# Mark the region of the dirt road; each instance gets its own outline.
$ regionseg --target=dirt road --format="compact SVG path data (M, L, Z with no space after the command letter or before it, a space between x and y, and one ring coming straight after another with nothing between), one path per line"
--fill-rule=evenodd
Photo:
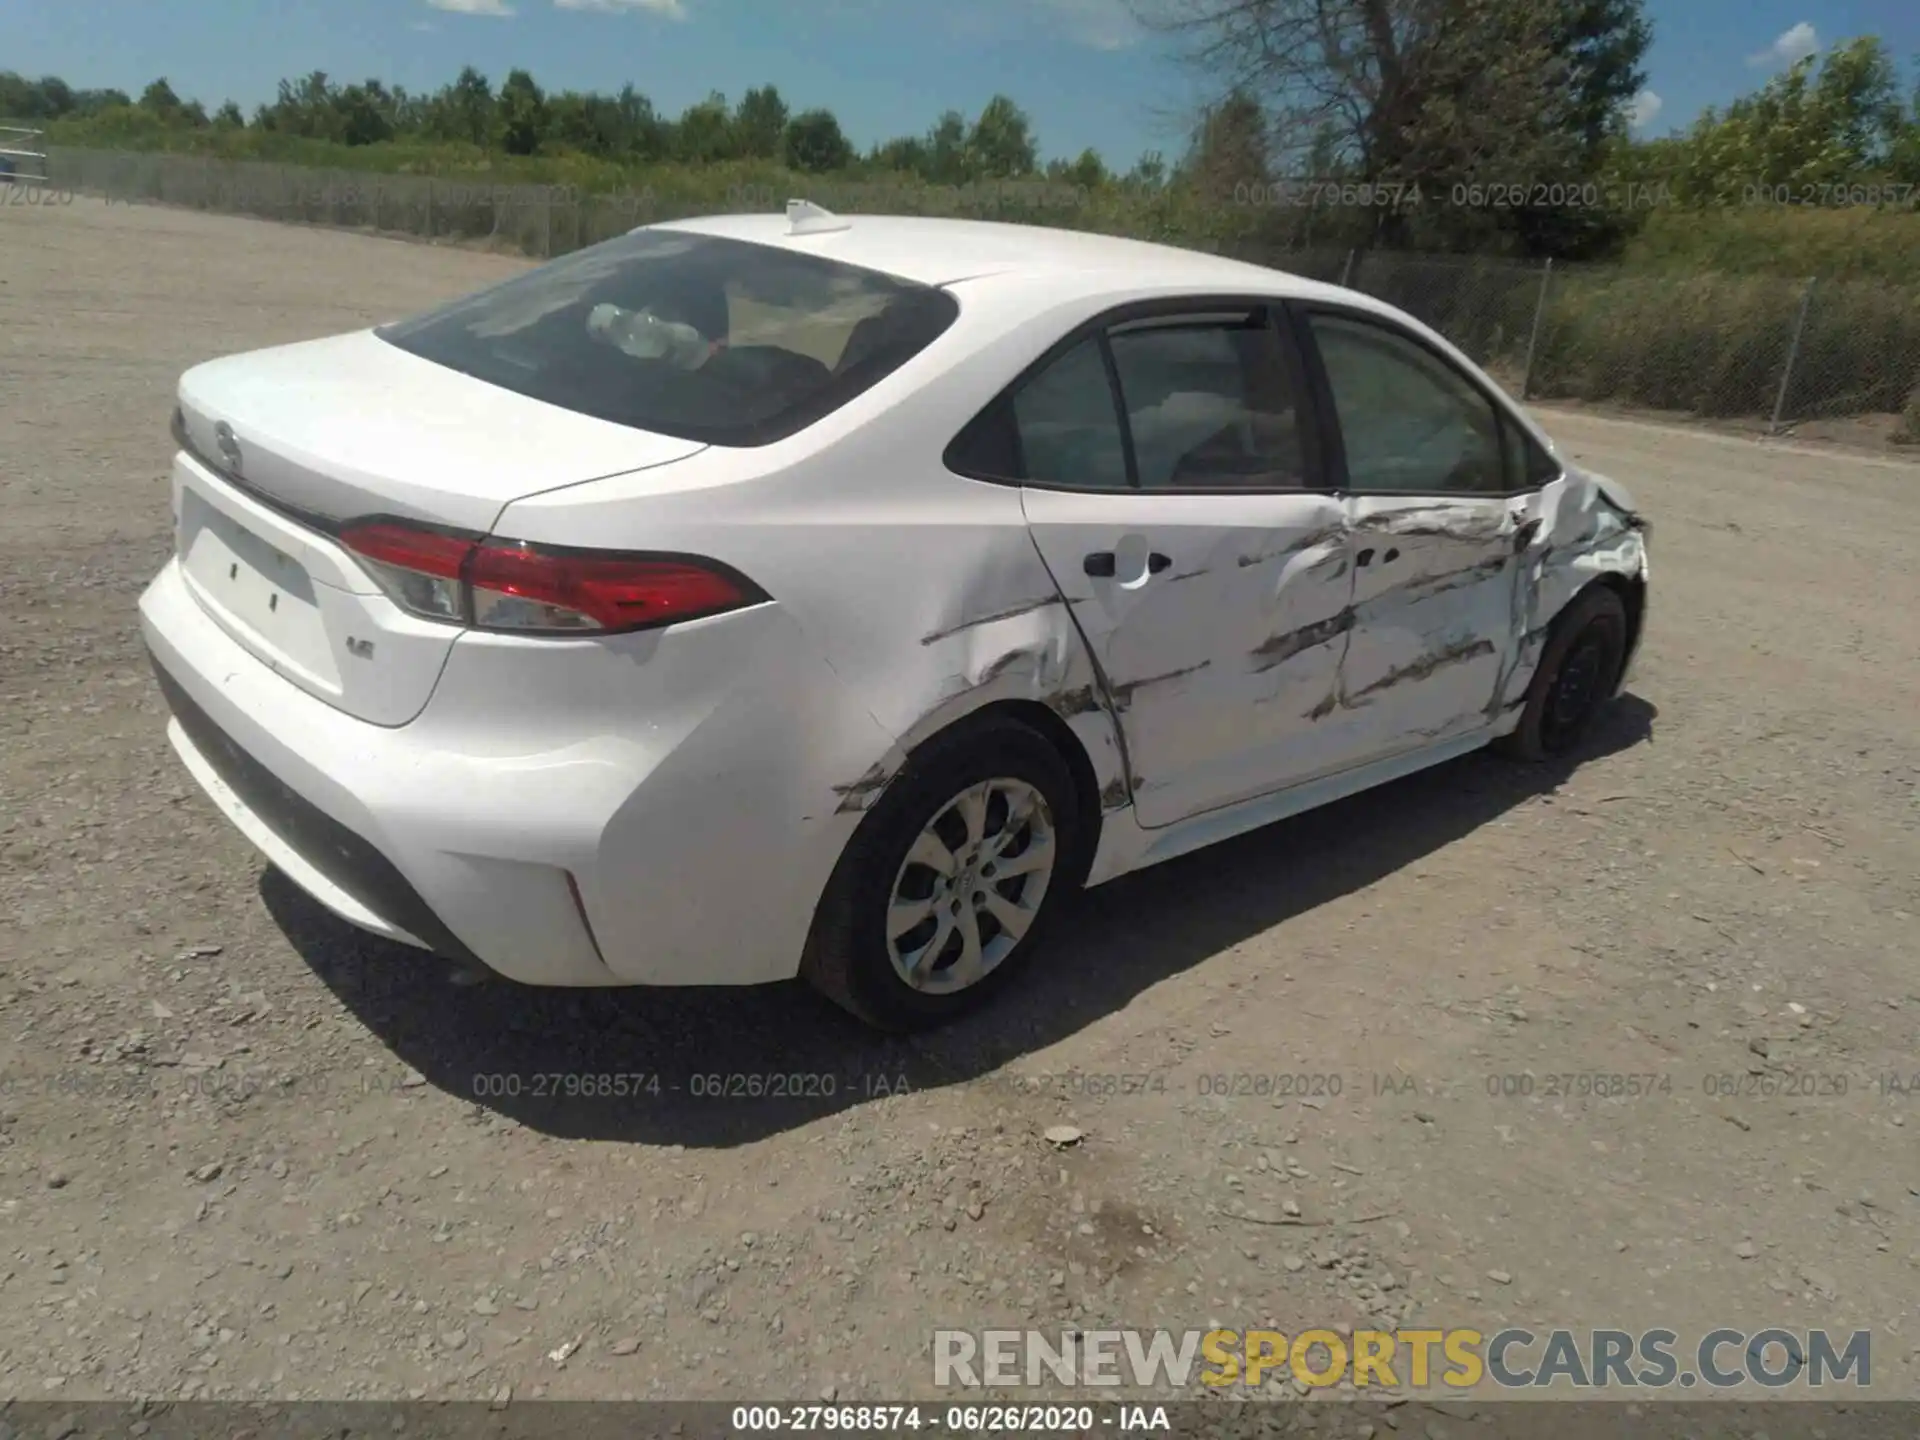
M0 211L0 1396L896 1398L931 1391L931 1330L994 1324L1302 1325L1416 1319L1438 1326L1872 1327L1875 1390L1920 1395L1920 1095L1902 1091L1919 1073L1920 467L1614 422L1549 418L1574 454L1628 481L1655 519L1653 628L1633 692L1577 769L1541 774L1476 757L1111 886L1081 905L1030 991L958 1029L913 1043L880 1043L804 991L555 994L457 982L445 966L346 930L269 873L175 763L134 627L134 599L167 551L168 396L180 369L204 357L388 319L511 271L518 262L392 241L89 201ZM655 1076L625 1100L541 1093L549 1074ZM716 1097L732 1075L810 1076L799 1100ZM1041 1133L1065 1123L1084 1138L1057 1149Z

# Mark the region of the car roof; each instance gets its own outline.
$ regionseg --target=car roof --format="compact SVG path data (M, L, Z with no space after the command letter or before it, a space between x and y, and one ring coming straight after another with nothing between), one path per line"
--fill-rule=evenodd
M656 227L759 243L831 259L934 286L987 276L1058 276L1065 287L1078 282L1085 293L1109 293L1144 281L1157 287L1190 285L1199 290L1349 299L1351 293L1282 271L1201 252L1111 235L1022 224L941 217L861 215L837 218L839 228L796 229L785 215L761 213L672 220Z

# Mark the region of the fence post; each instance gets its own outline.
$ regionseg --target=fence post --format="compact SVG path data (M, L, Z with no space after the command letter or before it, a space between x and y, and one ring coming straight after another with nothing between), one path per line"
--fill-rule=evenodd
M1348 288L1355 261L1355 250L1350 247L1345 261L1340 282L1342 288Z
M1783 420L1791 382L1818 276L1809 278L1796 319L1768 431L1769 435L1777 435Z
M553 258L553 186L543 186L543 231L542 252L543 258Z
M1550 256L1544 263L1542 279L1532 326L1521 385L1520 400L1525 401L1529 399L1539 341L1545 317L1552 273L1552 260Z
M425 210L425 233L428 240L434 237L434 180L430 175L427 180Z

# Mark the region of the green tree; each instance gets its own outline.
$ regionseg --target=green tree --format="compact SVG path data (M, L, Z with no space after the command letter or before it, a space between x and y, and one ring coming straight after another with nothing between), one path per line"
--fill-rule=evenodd
M371 79L360 84L344 87L334 98L327 127L334 138L348 145L358 146L382 143L394 139L393 98L379 80Z
M166 78L162 77L150 83L143 92L139 102L139 108L167 118L173 118L180 111L182 103Z
M1128 184L1140 187L1157 189L1165 185L1168 179L1168 166L1162 153L1156 150L1144 153L1136 162L1125 178Z
M548 118L545 96L528 71L517 68L509 73L500 90L497 107L501 147L510 155L530 155L536 152L545 134Z
M261 110L257 122L262 128L306 138L329 140L340 140L341 118L338 110L339 96L325 72L315 70L297 82L282 79L278 84L276 101Z
M683 112L676 126L676 153L681 160L695 164L706 164L733 158L735 141L730 108L724 95L716 91Z
M74 110L76 103L75 94L64 80L56 76L43 76L37 84L38 106L30 118L43 119L61 118Z
M995 95L983 109L969 133L966 147L974 174L981 178L1016 178L1029 175L1035 171L1037 150L1029 118L1011 99L1003 95Z
M1905 136L1908 118L1902 104L1897 68L1879 37L1861 37L1830 49L1824 57L1813 93L1813 126L1826 134L1825 154L1815 163L1831 166L1838 180L1881 172Z
M1570 140L1570 179L1591 180L1604 170L1610 151L1626 138L1625 111L1645 81L1644 61L1653 35L1640 0L1563 0L1549 9L1548 45L1564 62L1562 87L1554 98L1559 110L1552 120ZM1642 217L1584 203L1521 206L1503 217L1524 253L1579 258L1616 252Z
M658 116L650 99L628 83L616 98L616 153L627 154L643 160L660 160L671 152L673 138L666 122Z
M442 89L429 103L429 131L437 138L460 141L489 148L496 129L496 104L490 81L471 66L466 66L452 84Z
M108 109L129 107L132 103L131 97L124 91L114 88L103 88L78 91L75 95L74 113L84 116L93 115Z
M597 155L612 155L616 149L616 116L614 103L605 97L574 91L563 91L550 96L547 103L548 116L547 137L556 145Z
M1057 178L1068 184L1075 185L1090 190L1104 185L1110 178L1106 165L1097 151L1089 147L1071 162L1065 162Z
M747 90L733 116L735 150L741 156L759 159L774 159L781 153L790 116L787 104L773 85Z
M868 162L876 169L925 177L929 167L929 149L926 139L919 137L898 137L875 146L868 156Z
M1879 39L1866 37L1840 43L1821 55L1808 56L1753 93L1735 100L1723 111L1707 110L1683 137L1645 147L1625 162L1646 169L1661 164L1674 176L1681 200L1704 205L1737 204L1762 187L1794 187L1859 183L1896 176L1910 163L1920 125L1920 96L1911 114L1901 101L1897 69Z
M418 137L425 130L426 111L425 97L409 91L401 86L395 86L390 94L389 113L396 137Z
M1550 39L1568 57L1564 120L1576 126L1590 155L1618 134L1623 112L1645 83L1644 61L1652 40L1652 27L1644 13L1642 0L1573 0L1554 9Z
M1192 183L1213 203L1222 205L1246 200L1246 187L1266 184L1269 178L1267 114L1247 90L1238 88L1203 114L1183 169Z
M246 124L245 116L234 101L230 100L223 104L213 117L213 123L217 128L231 130L244 128Z
M1896 182L1920 187L1920 80L1917 80L1908 111L1898 134L1889 148L1887 167L1890 178ZM1920 423L1920 411L1915 414L1915 421Z
M0 120L27 120L39 118L38 111L40 96L34 85L16 72L0 70Z
M968 144L968 123L962 112L950 110L941 115L929 132L925 144L925 179L938 184L960 184L975 178L972 158Z
M822 174L845 169L853 160L853 150L833 113L824 109L812 109L794 116L787 125L783 143L784 158L789 168L806 173Z

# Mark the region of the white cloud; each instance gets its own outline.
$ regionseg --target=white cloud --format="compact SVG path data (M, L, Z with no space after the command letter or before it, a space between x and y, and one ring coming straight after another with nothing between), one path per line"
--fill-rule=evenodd
M1644 130L1652 124L1663 108L1664 102L1661 96L1649 89L1642 89L1633 97L1628 107L1628 117L1630 125L1634 130Z
M615 13L629 11L645 11L664 18L679 21L688 19L688 12L682 0L553 0L558 8L573 10L588 10Z
M1047 6L1054 11L1073 39L1091 48L1106 51L1124 49L1138 42L1140 35L1140 27L1126 0L1046 0Z
M504 0L426 0L430 7L454 13L498 17L509 17L515 13L513 7Z
M1784 64L1790 65L1816 52L1821 46L1815 27L1809 22L1801 21L1782 33L1765 49L1748 57L1749 66L1761 67Z

